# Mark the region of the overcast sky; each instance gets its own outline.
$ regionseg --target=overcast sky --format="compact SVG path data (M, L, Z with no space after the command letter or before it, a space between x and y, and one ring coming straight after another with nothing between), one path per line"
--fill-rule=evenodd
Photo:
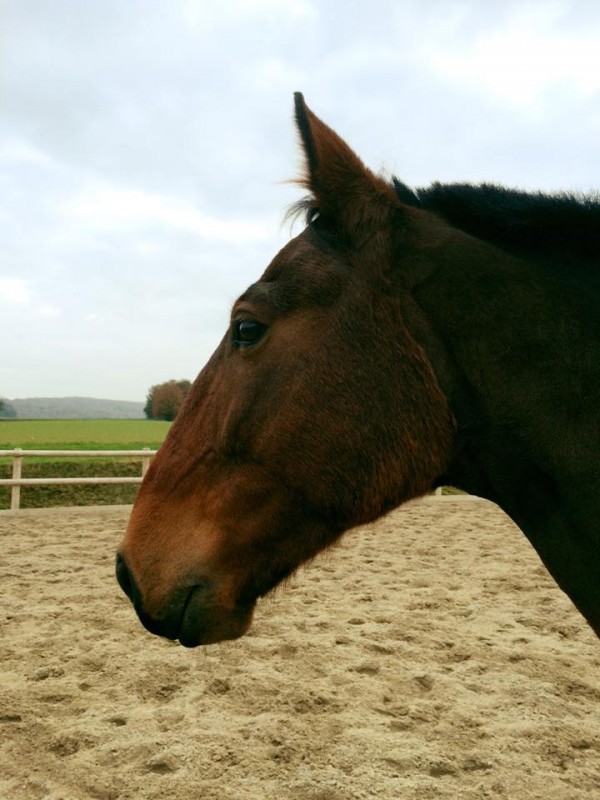
M595 0L503 0L360 0L0 0L0 397L79 395L142 401L150 385L172 378L194 378L224 333L232 300L260 274L291 233L281 216L300 191L281 182L296 175L300 161L292 118L292 92L301 89L313 110L340 133L372 168L393 174L416 186L434 181L490 181L531 189L588 191L600 188L600 3Z

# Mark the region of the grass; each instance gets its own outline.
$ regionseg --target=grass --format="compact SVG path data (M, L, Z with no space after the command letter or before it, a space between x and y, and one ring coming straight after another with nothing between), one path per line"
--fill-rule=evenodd
M25 449L91 449L95 450L157 448L163 441L171 423L161 421L143 420L0 420L0 449L11 449L19 447Z
M171 423L144 420L0 420L0 450L19 448L25 449L74 450L114 450L157 449L164 439ZM78 505L125 504L132 503L138 487L134 485L62 486L21 487L21 508ZM32 458L23 460L23 477L58 477L139 476L141 472L141 459L79 458ZM9 478L12 474L12 459L3 457L0 461L0 478ZM10 508L10 487L0 487L0 509Z

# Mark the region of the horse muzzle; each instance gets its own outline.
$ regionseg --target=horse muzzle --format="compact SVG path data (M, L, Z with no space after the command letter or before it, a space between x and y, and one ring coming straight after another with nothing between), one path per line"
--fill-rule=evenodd
M198 580L188 585L178 588L156 609L150 614L145 608L142 595L123 556L120 552L116 558L116 578L121 588L131 601L142 624L151 633L172 640L179 640L180 644L186 647L193 647L210 644L241 637L251 625L254 603L226 606L218 602L213 583L207 580Z

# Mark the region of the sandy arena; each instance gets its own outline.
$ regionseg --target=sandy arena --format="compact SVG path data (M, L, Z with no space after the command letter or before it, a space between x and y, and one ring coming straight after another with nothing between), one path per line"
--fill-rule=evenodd
M189 651L144 632L113 578L114 551L127 521L128 509L56 510L0 514L2 618L0 709L0 798L14 800L383 800L507 798L513 800L597 800L600 796L600 644L563 594L556 587L521 533L493 506L480 500L429 500L410 505L374 525L350 532L338 547L319 558L270 599L259 604L250 635L238 641Z

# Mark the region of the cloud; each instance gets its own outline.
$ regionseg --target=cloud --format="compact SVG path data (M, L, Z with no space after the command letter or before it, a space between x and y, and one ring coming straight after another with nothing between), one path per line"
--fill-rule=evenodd
M229 0L228 2L208 3L204 0L183 0L183 14L187 23L194 26L223 23L255 22L257 17L286 18L294 21L315 20L320 16L316 4L303 0L288 0L284 3L279 0Z
M29 282L20 278L0 277L0 301L12 305L25 305L29 303L31 299L31 295Z
M59 317L62 313L62 309L56 306L49 304L45 304L36 309L36 313L41 317L52 318Z
M506 105L517 108L521 111L539 111L541 106L552 102L551 91L564 87L583 98L590 98L600 91L600 34L597 28L585 29L563 29L562 22L569 6L562 3L546 3L536 5L528 4L512 8L502 24L481 31L469 41L465 42L462 37L449 38L446 31L420 48L420 59L445 80L471 87L481 93L491 95Z
M251 77L251 83L254 89L262 91L267 90L272 92L283 87L293 86L300 87L307 81L307 71L295 68L280 57L271 56L260 60L252 69L250 73Z
M2 313L5 319L10 318L14 321L18 321L20 325L35 324L36 319L52 319L62 316L62 309L52 302L42 301L36 297L30 281L21 278L5 277L0 277L0 306L4 306Z
M207 240L226 242L255 242L267 239L271 233L267 225L246 220L230 220L217 218L205 214L184 201L137 189L127 189L106 185L94 185L85 187L62 206L62 216L73 224L74 216L78 224L85 223L88 227L97 229L148 228L164 227L193 234Z
M14 138L9 138L0 144L0 161L4 161L45 167L54 165L53 159L45 153L39 148L25 141Z

